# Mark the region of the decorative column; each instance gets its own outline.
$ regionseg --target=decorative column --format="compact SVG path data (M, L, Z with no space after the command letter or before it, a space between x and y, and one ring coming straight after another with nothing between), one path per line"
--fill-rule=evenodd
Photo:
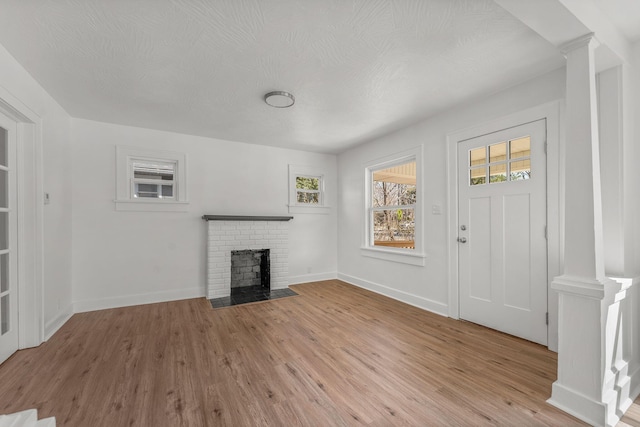
M619 384L624 383L624 378L611 380L612 373L618 373L610 349L618 332L616 328L618 309L616 301L625 291L622 284L605 277L600 168L594 50L597 43L592 33L561 46L567 60L566 107L565 210L564 272L553 280L552 288L559 293L559 315L558 378L553 387L549 403L593 425L615 425L619 417L616 413ZM620 375L627 378L626 371Z

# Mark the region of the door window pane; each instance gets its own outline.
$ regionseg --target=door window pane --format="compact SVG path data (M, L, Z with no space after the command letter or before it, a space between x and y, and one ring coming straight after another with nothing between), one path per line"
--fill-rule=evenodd
M3 335L9 332L10 326L9 321L10 323L10 312L9 301L10 295L6 295L0 298L0 335Z
M513 159L525 157L530 157L530 137L527 137L522 138L510 141L510 158Z
M0 166L8 167L8 134L6 129L0 128Z
M4 250L8 249L8 212L0 212L0 250Z
M0 257L0 293L3 293L9 290L9 273L8 269L9 265L8 262L9 254L2 254Z
M490 159L490 163L493 163L506 160L506 142L502 142L502 143L491 145L489 147Z
M472 168L470 171L470 184L471 186L485 184L486 182L486 167L482 167L478 168Z
M482 147L470 150L470 166L473 166L486 164L486 147Z
M530 159L523 160L510 162L510 166L511 170L510 175L510 180L513 181L531 179L531 170Z
M507 181L506 166L506 164L501 164L499 165L491 166L490 169L490 183L496 183L503 182Z
M0 208L8 208L8 176L9 172L4 170L0 170Z

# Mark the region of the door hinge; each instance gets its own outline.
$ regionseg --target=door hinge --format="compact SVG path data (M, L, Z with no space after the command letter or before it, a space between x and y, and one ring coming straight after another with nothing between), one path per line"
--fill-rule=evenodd
M546 325L549 325L549 315L548 311L545 315L545 319Z
M544 228L544 235L545 239L548 239L548 229L546 225Z
M548 144L545 140L544 147L544 153L547 154L548 146Z

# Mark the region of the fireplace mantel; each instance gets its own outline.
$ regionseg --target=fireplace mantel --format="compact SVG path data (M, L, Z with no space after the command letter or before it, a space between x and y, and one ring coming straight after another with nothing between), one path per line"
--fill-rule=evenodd
M203 215L203 219L207 221L288 221L294 218L292 216L251 216L229 215Z

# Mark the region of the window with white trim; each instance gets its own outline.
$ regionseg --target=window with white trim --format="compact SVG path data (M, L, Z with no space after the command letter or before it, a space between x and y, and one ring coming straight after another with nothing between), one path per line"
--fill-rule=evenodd
M186 169L186 155L182 153L156 150L141 149L117 146L116 151L116 169L117 177L116 200L116 210L161 211L186 211L187 200Z
M320 190L322 186L322 176L314 176L296 175L295 179L296 181L296 203L302 205L322 205L322 191Z
M165 162L154 160L132 159L131 164L131 173L132 197L138 198L175 199L175 194L174 187L175 181L176 162Z
M323 172L313 167L289 165L289 213L328 213L328 208L325 198L325 176Z
M371 205L370 210L373 239L371 243L375 246L410 249L415 250L415 216L416 194L416 161L414 159L399 164L378 169L371 169Z
M422 149L420 147L367 164L365 168L366 210L366 219L365 242L362 255L417 265L424 265L424 258L422 240L422 208L423 200L420 181Z

